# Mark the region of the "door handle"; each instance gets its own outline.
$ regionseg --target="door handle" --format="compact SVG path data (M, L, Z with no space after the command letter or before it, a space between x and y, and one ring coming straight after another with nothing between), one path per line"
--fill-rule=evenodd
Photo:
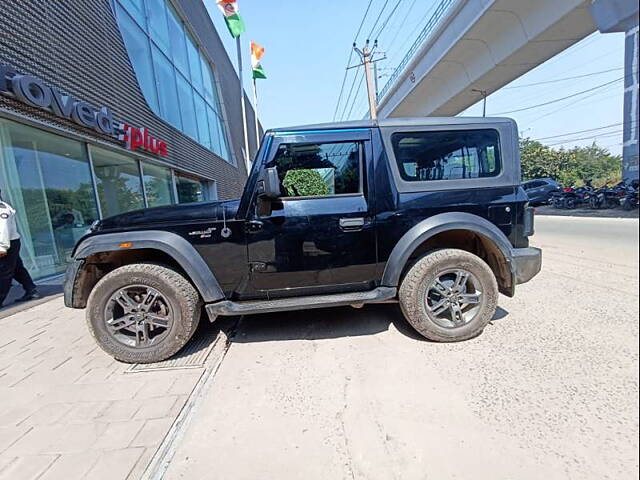
M352 231L361 230L365 223L365 219L362 217L355 218L341 218L339 221L340 228L345 231Z

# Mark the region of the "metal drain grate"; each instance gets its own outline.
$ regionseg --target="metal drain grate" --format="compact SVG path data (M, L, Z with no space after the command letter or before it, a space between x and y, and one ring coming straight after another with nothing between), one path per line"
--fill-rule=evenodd
M172 357L164 361L146 364L133 364L125 373L132 373L148 371L202 368L213 348L224 336L220 330L215 328L208 328L205 330L199 330L181 351Z

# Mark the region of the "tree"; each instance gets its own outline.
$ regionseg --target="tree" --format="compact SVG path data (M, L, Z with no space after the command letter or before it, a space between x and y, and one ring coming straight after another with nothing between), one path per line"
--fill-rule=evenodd
M526 138L520 140L522 176L524 180L549 177L564 185L580 185L590 179L596 186L609 182L616 182L621 180L621 156L612 155L606 148L598 146L594 143L588 147L575 147L571 149L554 149L537 141Z

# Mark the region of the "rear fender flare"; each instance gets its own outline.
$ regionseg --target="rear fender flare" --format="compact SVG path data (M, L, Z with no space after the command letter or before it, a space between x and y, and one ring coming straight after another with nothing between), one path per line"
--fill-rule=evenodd
M466 230L480 234L492 241L500 250L507 262L512 278L515 274L513 260L513 250L509 241L505 234L489 221L476 215L462 212L449 212L432 216L418 223L403 235L392 251L386 264L382 279L382 286L388 286L397 287L404 268L413 252L423 243L432 237L440 233L451 230Z
M120 243L132 243L134 247L130 250L143 249L154 249L164 252L176 261L186 273L197 289L206 303L224 299L224 294L215 276L202 257L190 243L182 237L174 233L163 231L148 230L150 231L136 231L98 235L92 236L82 240L75 250L74 259L79 260L84 259L93 254L121 250Z

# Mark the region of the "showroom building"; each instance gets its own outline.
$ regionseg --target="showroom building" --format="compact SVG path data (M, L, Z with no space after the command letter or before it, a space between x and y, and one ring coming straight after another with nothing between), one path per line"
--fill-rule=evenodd
M3 199L17 209L24 263L35 278L43 278L63 273L75 242L95 220L136 208L239 197L246 177L238 77L201 0L100 0L61 2L48 0L0 0L0 187ZM254 125L253 111L247 99L248 126Z

